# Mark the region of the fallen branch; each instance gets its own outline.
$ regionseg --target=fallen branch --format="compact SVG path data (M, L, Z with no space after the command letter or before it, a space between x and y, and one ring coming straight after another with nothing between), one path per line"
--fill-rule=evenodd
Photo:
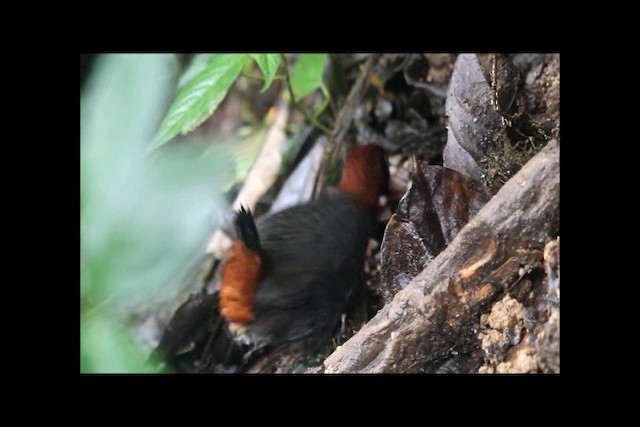
M518 270L529 265L541 265L545 243L559 231L559 148L557 142L552 141L523 167L459 233L447 248L441 253L404 289L355 335L325 360L325 373L413 373L425 371L430 364L449 355L452 349L472 339L481 314L487 311L519 277Z
M232 205L232 210L237 210L242 206L249 209L254 210L258 201L269 189L277 179L282 164L282 146L286 140L285 128L289 117L289 107L288 102L284 97L278 102L275 120L270 126L266 134L262 148L248 174L242 187ZM212 235L206 249L207 254L214 254L216 258L220 259L224 257L232 245L233 241L220 227Z

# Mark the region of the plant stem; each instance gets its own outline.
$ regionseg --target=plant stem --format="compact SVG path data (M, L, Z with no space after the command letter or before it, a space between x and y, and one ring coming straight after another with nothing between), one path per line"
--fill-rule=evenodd
M285 76L288 90L292 103L295 107L310 123L323 132L327 135L331 134L331 130L317 121L314 117L310 116L306 110L296 101L293 91L291 83L287 60L285 54L281 54L282 59L284 64Z

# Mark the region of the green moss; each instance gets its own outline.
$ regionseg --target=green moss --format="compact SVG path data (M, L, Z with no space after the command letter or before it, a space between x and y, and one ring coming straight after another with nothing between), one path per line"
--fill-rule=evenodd
M533 136L525 136L519 132L522 139L512 142L507 138L503 137L499 138L494 141L486 155L480 162L483 173L483 179L486 185L491 188L500 187L516 173L520 170L523 165L543 148L547 141L548 137L545 132L540 129L536 129Z

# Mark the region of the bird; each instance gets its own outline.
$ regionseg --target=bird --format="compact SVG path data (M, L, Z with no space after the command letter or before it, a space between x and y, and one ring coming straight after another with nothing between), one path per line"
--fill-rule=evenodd
M353 291L363 279L363 269L367 245L375 227L375 216L379 198L386 190L388 171L382 148L372 144L354 146L346 158L338 185L334 188L329 188L317 198L255 220L250 210L241 207L236 213L234 224L237 236L230 253L222 266L218 305L220 315L227 322L227 329L235 341L255 349L287 343L295 351L307 354L317 351L331 339Z
M389 173L384 151L380 147L371 144L354 146L346 157L338 184L328 188L315 199L255 219L250 210L242 206L234 214L234 226L236 237L229 254L222 262L219 269L221 279L219 289L210 294L202 292L193 295L176 310L150 360L161 360L160 364L178 372L238 373L247 371L269 348L282 349L304 355L312 354L331 342L353 293L364 281L364 264L369 238L376 233L376 218L379 196L386 193Z

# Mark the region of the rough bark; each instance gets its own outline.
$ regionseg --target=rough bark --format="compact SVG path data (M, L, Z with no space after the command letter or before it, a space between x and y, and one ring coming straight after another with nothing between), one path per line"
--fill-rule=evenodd
M446 249L439 255L404 289L355 335L325 360L325 373L413 373L429 371L429 366L451 354L452 350L476 338L481 315L489 311L493 303L504 296L509 287L519 279L524 267L542 267L544 244L559 233L559 147L557 141L552 141L522 168L460 232Z

